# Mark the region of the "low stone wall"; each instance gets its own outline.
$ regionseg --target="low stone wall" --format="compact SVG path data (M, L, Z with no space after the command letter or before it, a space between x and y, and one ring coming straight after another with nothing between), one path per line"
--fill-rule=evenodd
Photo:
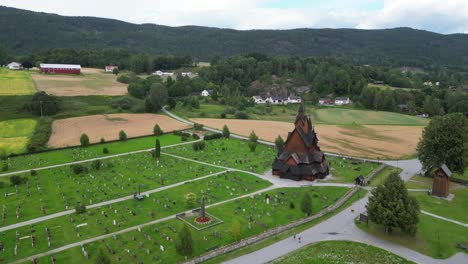
M210 252L206 254L195 258L185 263L200 263L243 247L260 241L271 236L278 234L290 229L306 223L321 217L335 210L341 206L354 194L359 190L359 187L354 187L344 196L333 205L324 209L317 214L301 219L291 223L268 230L256 236L251 237L240 241L217 249Z

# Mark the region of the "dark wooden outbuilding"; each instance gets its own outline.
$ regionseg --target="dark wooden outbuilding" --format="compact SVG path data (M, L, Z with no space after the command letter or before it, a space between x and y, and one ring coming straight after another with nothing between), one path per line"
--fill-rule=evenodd
M329 174L329 167L324 154L318 146L318 140L316 132L314 130L310 117L305 115L304 105L301 103L295 122L295 129L287 135L288 137L282 149L278 149L278 155L272 164L273 174L281 177L298 181L303 180L308 180L312 181L318 178L322 179Z
M450 176L451 178L452 173L449 169L444 163L440 168L435 171L435 172L432 189L432 195L440 197L446 197L449 195L450 189Z

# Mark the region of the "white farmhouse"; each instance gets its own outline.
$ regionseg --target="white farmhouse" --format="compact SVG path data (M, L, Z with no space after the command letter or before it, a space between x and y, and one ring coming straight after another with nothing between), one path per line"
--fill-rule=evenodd
M272 96L267 98L266 97L265 102L267 102L271 104L285 104L287 103L287 99L285 100L284 98L277 96Z
M297 104L302 102L301 97L297 96L289 96L287 100L287 103Z
M255 103L258 104L262 104L266 103L266 101L264 97L260 96L254 96L252 97Z
M350 104L350 101L349 97L338 97L336 98L335 99L335 105L345 105Z
M11 62L11 63L7 65L8 69L13 70L21 70L22 68L22 64L17 62Z
M205 97L211 96L213 92L213 90L203 90L201 93L202 96Z

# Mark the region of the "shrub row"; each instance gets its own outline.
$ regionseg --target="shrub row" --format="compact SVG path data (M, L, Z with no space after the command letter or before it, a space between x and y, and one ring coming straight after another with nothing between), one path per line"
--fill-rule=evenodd
M39 119L39 120L33 134L27 147L28 152L33 152L46 150L47 148L47 144L52 131L52 125L53 119L49 117L43 117Z
M216 134L209 134L204 136L204 140L211 140L218 139L223 137L223 134L219 133L214 133Z
M195 151L197 151L205 149L205 142L203 141L199 141L201 142L195 142L192 146Z

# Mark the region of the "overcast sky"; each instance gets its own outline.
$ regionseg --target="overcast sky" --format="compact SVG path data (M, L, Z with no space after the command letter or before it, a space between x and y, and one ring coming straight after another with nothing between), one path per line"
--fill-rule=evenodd
M194 25L241 29L286 29L307 27L312 28L350 28L371 29L390 28L403 26L443 33L468 33L468 0L316 0L164 0L27 0L0 0L0 5L70 16L90 16L112 18L135 23L152 23L171 26Z

